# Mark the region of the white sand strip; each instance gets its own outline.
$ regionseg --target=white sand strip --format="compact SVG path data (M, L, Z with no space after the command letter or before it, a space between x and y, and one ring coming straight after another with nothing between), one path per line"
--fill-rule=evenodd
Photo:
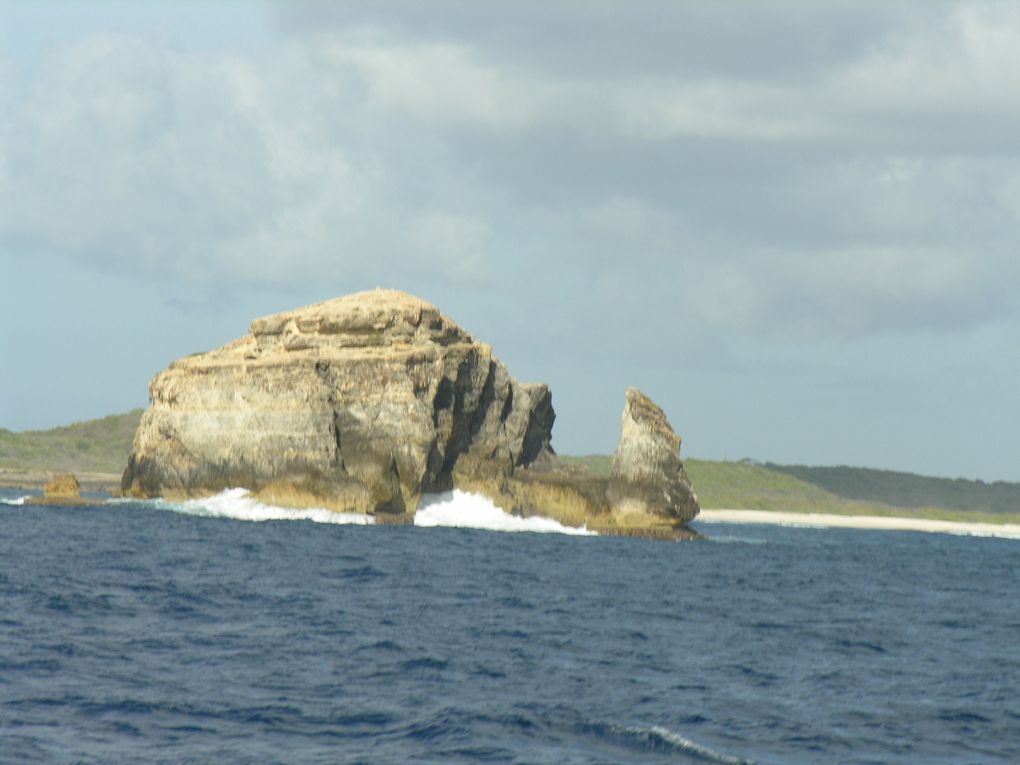
M839 528L916 531L975 536L1020 539L1020 524L1002 524L961 522L900 517L862 516L746 510L717 509L713 510L702 510L695 520L710 523L731 523L764 524L825 528Z

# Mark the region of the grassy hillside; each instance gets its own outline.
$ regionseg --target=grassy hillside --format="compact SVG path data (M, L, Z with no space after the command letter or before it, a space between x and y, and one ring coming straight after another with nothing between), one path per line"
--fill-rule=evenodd
M73 424L45 431L13 432L0 428L0 467L29 469L119 473L125 468L130 451L132 440L143 410L139 409L127 413Z
M1020 513L1020 483L995 482L991 483L961 479L950 479L921 476L909 473L850 467L812 467L797 465L780 465L766 464L767 468L810 483L842 497L868 502L880 502L906 508L936 506L959 510L995 513Z
M793 512L891 516L914 516L935 519L1018 523L1020 519L1020 507L1009 513L996 513L941 504L936 493L930 494L932 501L924 505L897 506L883 497L896 497L894 492L866 500L840 494L772 466L764 466L746 462L720 462L686 459L684 463L703 508L752 509ZM584 465L597 474L609 476L611 457L604 455L590 455L582 457L563 456L564 460ZM911 475L912 479L942 481ZM1020 488L1016 483L1007 485ZM880 471L861 471L865 473Z

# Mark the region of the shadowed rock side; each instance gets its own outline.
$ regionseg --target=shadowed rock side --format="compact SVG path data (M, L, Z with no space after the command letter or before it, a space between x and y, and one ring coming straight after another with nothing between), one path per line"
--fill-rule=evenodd
M546 385L518 383L491 351L425 301L401 292L375 289L252 321L250 334L219 349L178 360L150 382L151 406L142 417L122 484L125 495L176 498L209 495L230 487L246 487L264 501L289 506L316 506L375 514L379 521L406 522L412 518L421 494L459 488L481 492L512 513L549 515L571 525L617 526L606 498L606 481L560 464L549 444L555 415Z

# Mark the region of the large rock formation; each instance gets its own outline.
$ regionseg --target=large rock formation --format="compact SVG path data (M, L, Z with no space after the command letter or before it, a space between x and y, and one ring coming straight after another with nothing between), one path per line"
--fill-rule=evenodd
M492 352L426 302L403 293L381 290L353 295L252 321L251 334L220 349L176 361L150 383L151 406L142 418L122 487L133 495L201 495L238 485L291 504L327 504L338 509L399 514L415 510L421 493L452 488L452 469L461 458L486 466L491 474L507 474L530 463L548 449L554 414L546 385L523 385L512 379Z
M492 351L424 301L404 293L376 289L252 321L250 334L221 348L176 361L150 382L151 405L142 418L122 484L126 496L203 496L236 486L248 488L266 501L291 506L321 506L376 514L379 520L410 520L423 493L459 488L481 492L511 512L554 516L567 523L608 529L643 526L681 532L686 510L671 514L659 508L639 517L609 507L606 480L562 465L549 445L555 414L547 386L516 382ZM657 467L640 474L651 486Z

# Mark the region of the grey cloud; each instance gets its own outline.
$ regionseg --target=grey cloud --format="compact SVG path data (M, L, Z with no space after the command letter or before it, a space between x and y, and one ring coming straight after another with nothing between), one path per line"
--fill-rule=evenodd
M571 305L550 311L550 335L568 338L581 321L599 329L602 339L643 349L643 325L686 326L707 333L852 335L975 324L1008 314L1018 275L1012 252L1020 218L1017 111L1008 98L1020 63L1009 41L1020 35L1020 19L1004 6L913 4L890 8L770 3L766 5L652 4L488 4L443 3L270 5L283 34L256 55L183 52L139 38L94 38L57 51L39 71L8 73L0 149L0 240L60 251L84 260L188 281L292 286L314 280L338 291L367 283L440 284L511 285L524 302L549 305L569 293Z
M858 2L828 2L823 5L799 2L744 3L736 7L728 3L677 3L670 0L656 0L623 6L610 0L581 0L552 3L479 3L468 0L439 0L427 3L406 0L379 5L314 0L271 6L275 20L282 33L302 35L330 32L380 33L404 39L468 42L501 65L564 77L719 76L804 78L835 60L854 59L881 37L897 33L922 3L861 7Z

